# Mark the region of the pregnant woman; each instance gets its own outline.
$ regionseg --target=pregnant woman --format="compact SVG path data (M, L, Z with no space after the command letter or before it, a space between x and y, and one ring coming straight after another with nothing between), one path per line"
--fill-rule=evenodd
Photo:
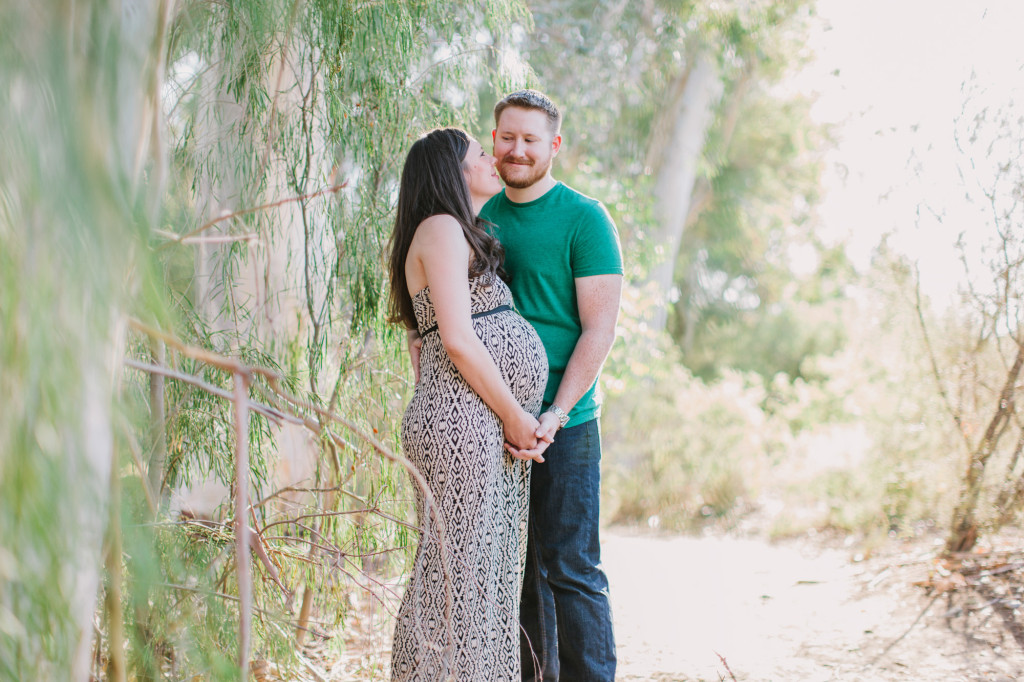
M415 485L418 521L422 532L412 574L398 614L392 652L392 680L400 681L506 682L520 679L519 603L526 547L530 460L514 458L503 449L506 441L517 448L541 451L535 435L548 368L544 349L534 329L514 309L511 294L501 277L502 248L476 217L484 202L501 189L492 158L461 129L448 128L431 131L412 145L403 169L390 260L390 308L393 321L403 323L412 338L419 336L419 371L415 391L402 422L403 452L425 478L434 506L428 509L428 497Z

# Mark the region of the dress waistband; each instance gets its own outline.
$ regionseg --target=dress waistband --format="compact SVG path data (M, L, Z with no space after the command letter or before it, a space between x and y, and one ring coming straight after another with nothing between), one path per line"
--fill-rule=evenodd
M502 312L513 310L512 306L506 304L488 310L477 313L471 315L471 318L476 319ZM437 331L438 326L436 323L421 333L421 339L431 333Z

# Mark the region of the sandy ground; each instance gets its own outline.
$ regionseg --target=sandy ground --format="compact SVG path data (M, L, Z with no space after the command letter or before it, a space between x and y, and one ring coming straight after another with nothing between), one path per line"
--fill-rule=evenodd
M878 680L950 681L954 680L1024 680L1024 651L985 604L968 604L965 597L948 593L935 598L913 583L934 571L934 552L929 546L891 547L866 560L854 561L851 550L825 548L807 541L772 544L756 538L658 536L625 529L611 529L604 532L603 557L612 586L620 665L618 679L626 681L742 680L811 682L833 680L866 682Z
M1014 554L991 578L936 595L913 583L927 580L950 581L937 559L938 541L890 542L866 559L858 556L857 545L808 537L774 544L756 537L666 535L624 528L603 530L603 559L611 584L621 682L715 682L722 680L770 682L865 682L888 681L939 682L1024 680L1024 628L1020 627L1024 598L1024 537L1013 539ZM392 623L383 608L371 602L349 620L344 654L310 651L321 672L308 679L376 682L387 679Z

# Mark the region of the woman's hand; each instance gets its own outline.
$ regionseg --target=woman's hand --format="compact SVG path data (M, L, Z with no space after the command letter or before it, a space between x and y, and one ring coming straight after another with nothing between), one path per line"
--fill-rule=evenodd
M519 450L529 450L535 448L537 444L537 439L535 433L539 427L539 422L533 415L520 408L519 413L510 419L506 419L503 423L505 440Z

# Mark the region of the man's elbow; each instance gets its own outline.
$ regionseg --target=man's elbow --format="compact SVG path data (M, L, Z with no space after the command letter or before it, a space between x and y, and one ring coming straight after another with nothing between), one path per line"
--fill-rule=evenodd
M616 336L616 332L614 326L611 329L605 332L602 337L602 348L604 349L605 357L609 353L614 343Z
M602 351L606 354L610 351L616 336L616 328L614 323L607 325L596 325L584 332L589 339L594 348Z

